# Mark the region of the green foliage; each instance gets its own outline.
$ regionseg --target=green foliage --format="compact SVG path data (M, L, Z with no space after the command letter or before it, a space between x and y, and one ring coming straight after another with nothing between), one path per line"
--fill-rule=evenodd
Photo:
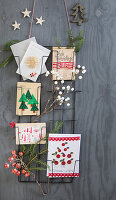
M72 32L70 30L68 33L69 42L67 46L67 48L75 47L75 51L76 53L79 52L84 42L84 39L82 34L82 30L80 30L79 35L78 33L77 37L73 38Z
M54 125L54 129L50 132L53 133L58 133L60 129L63 125L63 122L61 120L60 124L57 120Z
M31 170L46 170L46 168L48 168L50 169L49 165L47 165L47 163L38 157L40 156L47 153L48 152L48 148L47 147L43 149L38 153L35 152L37 152L37 148L36 148L39 143L40 145L40 142L44 140L45 141L46 139L46 144L48 144L48 142L49 132L45 137L41 139L34 144L26 145L20 145L20 151L24 152L23 153L23 160L26 164L27 166L28 164L28 168L31 172ZM49 133L58 133L60 128L61 128L63 124L62 120L61 122L57 122L57 120L54 125L54 129ZM41 167L43 165L45 168ZM26 163L25 161L26 159Z
M36 171L40 170L38 171L46 170L46 168L38 167L29 167L27 168L31 171L32 170L38 170Z
M1 67L5 68L8 64L14 60L14 57L12 53L5 59L5 60L0 63L0 67ZM18 43L16 42L21 42L18 40L10 40L12 41L8 41L3 47L3 51L10 51L11 52L10 46L13 44Z
M20 147L20 151L24 153L25 153L26 147L25 145L21 145Z
M9 54L11 55L5 59L1 64L0 62L0 67L5 68L13 59L14 61L14 57L13 54Z
M6 51L11 51L11 50L10 46L21 41L17 40L12 40L10 41L9 41L6 43L5 44L3 47L3 50Z
M42 165L50 169L49 165L47 165L47 163L41 160L36 158L37 159L32 160L36 163Z
M28 109L28 108L23 100L19 108L20 109L25 110L23 109Z
M23 93L20 99L19 98L19 102L28 102L28 101L25 94Z
M72 33L69 29L68 34L69 42L67 46L67 48L69 48L74 47L74 43Z
M26 98L29 100L33 98L32 97L30 91L28 90L26 94Z
M56 43L57 47L59 47L60 49L61 45L61 44L58 38L56 38Z

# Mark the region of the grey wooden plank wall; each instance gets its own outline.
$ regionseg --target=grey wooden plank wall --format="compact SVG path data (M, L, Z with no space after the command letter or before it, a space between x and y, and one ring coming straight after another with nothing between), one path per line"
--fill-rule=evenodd
M85 6L88 14L89 21L81 26L84 34L85 40L84 44L78 56L78 63L87 67L87 72L84 79L81 82L76 80L76 87L80 88L84 91L76 96L76 113L77 127L76 131L82 134L80 173L80 178L75 180L72 184L54 184L50 185L50 194L44 199L73 200L116 200L116 116L116 36L116 0L81 0L80 3ZM21 79L15 72L17 67L15 62L12 62L9 66L4 69L0 69L0 165L0 200L28 200L43 199L36 185L28 183L27 184L18 182L16 177L12 175L10 171L3 168L3 165L12 149L16 148L15 143L13 130L9 128L9 121L18 121L18 117L15 115L16 99L16 82ZM36 0L35 17L39 17L42 15L45 21L42 26L33 25L32 35L36 37L37 41L42 45L50 46L55 45L56 37L61 41L62 45L66 45L68 40L67 34L68 28L66 16L64 8L63 0ZM29 32L29 19L24 19L20 13L26 6L30 11L32 9L33 0L25 0L21 1L17 0L0 0L0 49L2 49L3 44L9 40L15 39L22 40L27 39ZM13 31L11 25L15 20L21 24L21 31ZM78 33L80 28L75 25L77 24L72 24L72 29L75 36ZM68 8L69 9L73 6L76 1L72 0L66 0ZM0 61L1 61L8 55L0 51ZM29 120L29 117L20 119L24 122ZM45 115L44 120L48 119L49 115Z

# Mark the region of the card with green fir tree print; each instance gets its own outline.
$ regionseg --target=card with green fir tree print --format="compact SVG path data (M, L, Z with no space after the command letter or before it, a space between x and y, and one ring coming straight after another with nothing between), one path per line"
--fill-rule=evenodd
M51 178L56 177L54 178L61 177L79 177L79 165L80 147L81 135L79 134L49 134L48 145L48 154L47 163L49 166L49 168L47 170L47 176Z
M16 115L39 115L40 113L40 95L41 83L32 83L22 82L18 82L17 85L17 94L16 111Z

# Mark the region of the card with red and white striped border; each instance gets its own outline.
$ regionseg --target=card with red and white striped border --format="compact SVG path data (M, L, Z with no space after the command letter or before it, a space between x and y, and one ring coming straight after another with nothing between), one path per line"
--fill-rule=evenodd
M48 154L47 163L49 167L47 169L47 176L51 178L64 177L79 177L79 164L80 150L81 134L49 134L48 145Z

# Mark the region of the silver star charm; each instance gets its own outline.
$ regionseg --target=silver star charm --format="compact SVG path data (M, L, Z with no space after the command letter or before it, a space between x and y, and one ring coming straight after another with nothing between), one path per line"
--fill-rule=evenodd
M16 20L15 23L11 25L14 27L14 30L19 29L20 29L20 24L16 23L18 22Z
M45 20L42 19L42 15L40 18L36 18L37 22L36 20L36 24L38 24L42 25L42 24Z
M30 17L30 15L28 15L32 12L30 11L28 11L26 7L25 11L20 12L25 16L22 17L26 18L24 17Z

